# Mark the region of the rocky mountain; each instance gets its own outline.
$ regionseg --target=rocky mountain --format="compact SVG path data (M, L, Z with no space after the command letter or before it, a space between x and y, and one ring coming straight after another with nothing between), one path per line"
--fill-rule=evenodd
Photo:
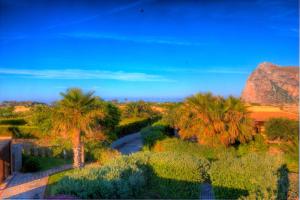
M241 99L248 103L271 104L298 104L299 98L299 67L283 67L275 65L270 63L265 62L260 64L250 76L247 81L246 85L242 93Z

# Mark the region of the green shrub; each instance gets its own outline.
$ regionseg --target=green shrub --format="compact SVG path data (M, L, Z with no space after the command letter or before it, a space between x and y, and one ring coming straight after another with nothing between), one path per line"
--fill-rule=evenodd
M279 188L287 188L287 185L283 186L286 182L285 177L282 173L287 173L287 171L281 171L282 159L278 157L271 157L265 154L250 153L241 157L228 156L224 157L219 160L212 163L209 173L215 195L217 199L235 199L239 198L262 199L274 199L278 196L282 196L282 192Z
M0 126L0 135L3 136L12 136L15 138L21 138L28 139L41 138L43 134L41 132L37 127L31 126L17 126L4 125Z
M0 121L0 125L24 125L28 123L23 119L15 118L17 119L1 119Z
M130 134L135 133L139 131L143 128L147 126L152 124L154 122L158 120L158 118L140 118L136 119L136 117L133 121L129 120L128 121L127 123L122 123L116 128L116 132L119 138L120 137Z
M99 164L103 165L107 163L113 159L114 159L121 155L120 152L119 152L116 150L108 148L104 148L100 149L96 149L95 152L95 159Z
M90 167L86 167L80 170L74 170L66 175L55 184L54 193L59 194L75 195L80 198L167 198L197 198L199 194L199 184L208 179L207 171L209 167L209 162L204 159L198 159L192 156L169 152L159 153L141 152L127 156L123 156L112 160L103 166L94 168Z
M156 141L158 142L154 145L153 150L155 152L173 152L184 153L190 155L192 155L196 157L203 158L203 157L209 160L215 160L222 156L225 153L230 153L234 154L235 152L233 148L229 148L217 147L214 148L196 143L182 140L181 139L173 138L168 138L161 141Z
M297 121L291 120L284 118L273 118L266 122L265 127L265 131L269 139L273 140L276 139L291 140L298 137L299 126L299 122Z
M144 128L141 130L141 134L144 146L148 147L146 148L152 148L156 141L161 140L162 140L167 137L165 133L165 127L156 125L157 126L151 126Z
M74 195L80 198L86 199L89 198L135 198L139 196L145 188L146 184L146 170L143 166L143 160L138 158L124 156L119 159L117 159L106 165L100 168L87 168L75 170L69 173L56 184L55 189L55 194L65 194Z
M40 170L41 170L42 167L38 157L23 155L22 158L22 171L25 172L36 172Z
M266 152L268 149L268 147L265 141L265 140L262 135L256 135L253 140L245 144L240 144L237 149L237 154L240 156L245 155L251 152Z
M185 154L182 154L174 152L164 152L162 153L155 153L150 156L149 164L153 171L150 177L150 181L149 186L150 190L153 191L156 196L150 196L150 198L168 198L172 199L177 198L184 199L199 198L199 188L200 184L209 179L207 172L209 168L209 162L205 159L196 158L196 157Z

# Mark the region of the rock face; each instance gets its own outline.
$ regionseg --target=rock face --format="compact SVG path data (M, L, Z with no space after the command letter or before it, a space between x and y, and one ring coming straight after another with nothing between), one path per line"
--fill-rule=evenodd
M299 67L282 67L269 63L265 62L260 64L256 70L252 73L248 79L245 87L242 93L241 97L245 102L250 103L257 103L266 105L269 104L298 104L299 100Z

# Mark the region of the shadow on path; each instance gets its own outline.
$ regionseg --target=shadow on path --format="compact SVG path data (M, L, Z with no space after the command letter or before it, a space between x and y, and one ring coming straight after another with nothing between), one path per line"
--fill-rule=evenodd
M49 175L72 168L72 165L65 165L59 167L50 169L45 171L33 173L18 173L14 175L14 176L7 185L1 192L0 190L0 198L3 199L30 199L43 198L46 186L48 181Z

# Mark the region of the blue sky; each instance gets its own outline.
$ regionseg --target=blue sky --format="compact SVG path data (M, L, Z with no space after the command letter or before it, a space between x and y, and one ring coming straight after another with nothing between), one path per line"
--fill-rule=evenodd
M249 75L259 63L266 61L281 65L298 66L298 34L298 0L254 0L228 1L216 0L189 1L177 0L170 1L164 0L83 1L77 0L70 1L40 0L0 0L0 100L33 100L49 102L59 99L59 93L69 87L80 87L86 90L94 90L96 94L104 98L178 99L199 92L209 91L223 96L232 95L239 96Z

